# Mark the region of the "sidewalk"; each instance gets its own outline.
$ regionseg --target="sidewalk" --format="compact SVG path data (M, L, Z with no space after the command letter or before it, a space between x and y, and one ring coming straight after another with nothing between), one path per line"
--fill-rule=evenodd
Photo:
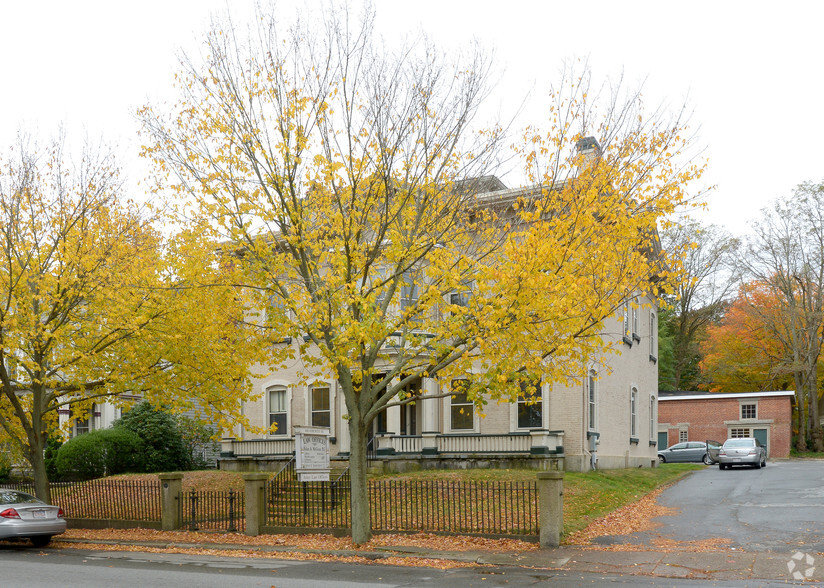
M430 565L431 559L470 565L514 566L575 572L647 576L703 580L731 581L738 580L764 580L824 582L824 565L815 568L809 576L793 576L787 565L792 561L793 571L803 575L811 568L804 553L793 560L794 553L723 551L690 552L620 551L607 549L567 546L551 549L517 552L471 551L436 551L419 547L379 547L371 550L309 549L285 545L278 546L217 543L193 543L158 541L130 541L73 539L56 537L53 543L70 549L75 544L97 545L110 549L115 546L138 551L142 548L181 550L220 550L248 558L258 554L262 557L277 557L278 553L293 560L296 553L303 559L330 557L373 561L400 558L406 560L405 565Z

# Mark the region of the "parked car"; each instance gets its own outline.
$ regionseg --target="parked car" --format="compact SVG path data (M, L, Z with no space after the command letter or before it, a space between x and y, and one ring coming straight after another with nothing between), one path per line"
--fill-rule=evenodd
M756 468L766 467L766 460L767 454L766 447L759 442L756 438L731 438L726 440L718 452L717 458L715 458L719 465L719 469L725 469L730 468L734 465L749 465Z
M658 452L658 458L660 463L690 462L702 462L708 465L712 463L707 451L707 443L703 442L681 442Z
M0 489L0 539L8 539L29 538L35 547L42 547L48 544L53 536L65 532L67 527L62 508L48 504L29 494L12 490Z

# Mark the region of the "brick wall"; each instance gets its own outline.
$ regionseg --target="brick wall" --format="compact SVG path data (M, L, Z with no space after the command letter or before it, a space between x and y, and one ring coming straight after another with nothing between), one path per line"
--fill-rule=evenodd
M709 396L699 399L661 399L658 406L659 431L666 426L668 433L667 447L679 442L679 431L686 428L689 441L704 441L708 439L724 442L728 437L730 429L740 427L767 429L769 453L771 457L789 457L791 441L791 405L789 396L747 398L735 397L715 398ZM757 419L741 419L740 404L751 401L757 401Z

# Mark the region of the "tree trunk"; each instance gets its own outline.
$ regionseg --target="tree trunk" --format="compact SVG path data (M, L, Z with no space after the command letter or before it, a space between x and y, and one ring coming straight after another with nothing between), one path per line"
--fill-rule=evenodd
M808 391L807 391L809 407L808 411L810 438L813 451L820 452L824 452L824 437L823 439L818 410L818 396L817 389L816 364L812 365L812 374L808 381Z
M32 440L30 440L30 449L28 453L29 462L33 470L35 495L44 502L51 503L50 489L45 464L44 447L45 449L45 436L35 433Z
M362 419L354 415L349 419L350 443L350 453L349 457L351 490L351 528L352 540L355 545L361 545L369 541L372 535L371 531L370 510L368 497L367 468L367 441L366 426L362 423Z
M807 426L806 411L807 406L806 399L806 388L800 375L796 372L794 375L794 379L796 391L796 404L798 431L795 445L797 451L802 452L807 451L807 433L806 424Z

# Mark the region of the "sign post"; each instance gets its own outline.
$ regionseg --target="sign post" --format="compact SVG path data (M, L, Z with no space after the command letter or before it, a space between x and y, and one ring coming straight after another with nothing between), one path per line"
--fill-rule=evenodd
M330 481L330 453L329 446L330 428L295 426L294 430L296 442L296 470L299 482L320 481Z

